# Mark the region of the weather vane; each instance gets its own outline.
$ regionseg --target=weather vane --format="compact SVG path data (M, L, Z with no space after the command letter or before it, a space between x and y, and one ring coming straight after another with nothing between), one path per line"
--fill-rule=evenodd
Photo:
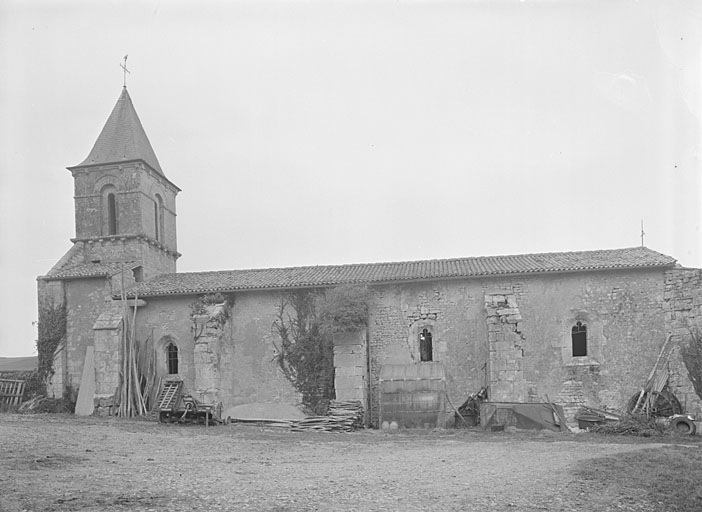
M121 63L120 66L123 70L124 78L124 82L123 86L126 87L126 75L131 72L127 69L126 65L128 56L128 54L123 57L124 63Z
M644 229L644 223L642 218L641 221L641 236L640 234L641 240L641 246L644 247L644 238L645 234Z

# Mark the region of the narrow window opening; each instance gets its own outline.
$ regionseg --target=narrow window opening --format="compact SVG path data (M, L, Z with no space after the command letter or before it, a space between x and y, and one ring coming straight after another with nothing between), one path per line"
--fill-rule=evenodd
M587 329L585 325L578 321L572 329L571 335L572 339L572 347L573 357L582 357L587 356Z
M173 343L169 343L166 348L167 364L167 370L170 375L178 374L178 350L177 346Z
M142 282L143 280L143 267L140 266L136 267L132 270L135 282Z
M160 241L159 219L159 208L158 204L154 201L154 226L155 240Z
M117 234L117 205L115 196L112 192L107 195L108 221L108 235L113 235Z
M433 361L432 333L425 327L420 334L419 338L420 344L420 360L424 362L425 361Z
M163 244L164 241L164 210L163 201L160 195L156 193L154 201L154 229L155 239Z

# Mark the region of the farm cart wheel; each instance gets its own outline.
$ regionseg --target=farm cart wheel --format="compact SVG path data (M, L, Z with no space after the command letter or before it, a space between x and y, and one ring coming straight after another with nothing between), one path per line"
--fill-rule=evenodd
M649 392L645 392L639 405L637 412L642 413L648 412L649 415L655 417L667 417L682 413L682 408L675 395L668 391L664 390L660 392L651 392L651 407L649 411L646 411L644 406L648 398ZM639 399L640 393L635 393L629 401L627 410L632 413Z

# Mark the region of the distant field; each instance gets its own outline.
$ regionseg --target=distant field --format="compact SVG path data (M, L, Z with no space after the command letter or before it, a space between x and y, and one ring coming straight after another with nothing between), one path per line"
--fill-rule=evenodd
M37 356L32 356L30 357L0 357L0 372L19 371L30 371L36 369L37 365Z

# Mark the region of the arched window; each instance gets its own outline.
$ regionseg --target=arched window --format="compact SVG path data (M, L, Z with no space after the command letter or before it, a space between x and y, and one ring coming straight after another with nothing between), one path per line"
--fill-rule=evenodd
M163 201L160 195L156 194L154 202L154 229L155 239L158 241L163 242Z
M117 221L118 211L117 206L116 197L114 193L111 192L107 194L107 235L113 235L117 234L118 226Z
M166 359L168 374L173 375L178 373L178 349L176 345L171 342L166 347Z
M428 328L425 328L420 332L419 337L420 361L433 361L433 353L432 338L432 334Z
M573 357L580 357L587 356L587 327L579 321L572 327L571 335L572 339L572 353Z

